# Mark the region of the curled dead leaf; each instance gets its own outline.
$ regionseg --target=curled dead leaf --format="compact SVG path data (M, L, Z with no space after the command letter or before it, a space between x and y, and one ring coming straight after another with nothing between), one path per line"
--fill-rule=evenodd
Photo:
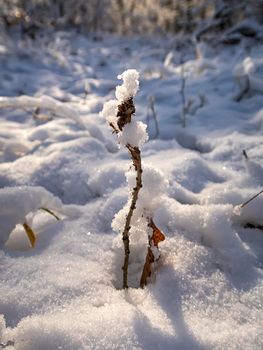
M153 242L154 246L158 247L158 243L165 240L165 236L160 230L154 223L152 219L151 219L148 225L150 227L153 229L153 233L150 239Z

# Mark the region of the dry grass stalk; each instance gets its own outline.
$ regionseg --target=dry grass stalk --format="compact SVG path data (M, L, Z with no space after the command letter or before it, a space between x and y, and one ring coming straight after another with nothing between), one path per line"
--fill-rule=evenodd
M154 121L155 127L155 134L153 138L158 138L159 134L160 134L159 127L157 119L157 116L154 103L155 103L155 97L153 96L149 96L148 99L149 102L147 110L147 124L149 128L150 118L151 115Z
M46 212L51 215L58 221L60 221L60 219L54 212L49 209L45 207L43 207L39 208L39 209Z
M186 117L187 109L185 93L186 79L184 65L183 57L181 57L181 87L180 92L182 100L182 126L185 127L186 127Z
M252 201L259 196L259 195L263 193L263 190L262 190L255 195L242 204L241 203L240 208L242 208Z
M247 75L240 77L237 80L237 85L238 83L239 90L238 94L234 97L234 99L236 102L240 102L248 93L249 92L251 87L250 88L250 83L249 76Z

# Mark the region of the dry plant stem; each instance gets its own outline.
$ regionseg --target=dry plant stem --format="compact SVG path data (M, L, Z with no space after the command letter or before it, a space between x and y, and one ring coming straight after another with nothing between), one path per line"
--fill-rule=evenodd
M136 173L136 185L133 189L131 202L127 216L122 236L123 238L125 256L124 257L124 263L122 268L123 270L123 288L126 289L128 288L128 269L130 249L129 248L129 233L132 216L134 211L136 207L136 203L138 199L138 195L140 190L142 186L142 174L141 155L140 151L138 147L133 147L130 145L126 145L126 146L130 153L132 158L133 163Z
M246 150L243 150L242 152L244 157L245 157L246 160L248 160L248 156Z
M156 113L154 104L155 100L154 96L149 96L149 103L147 113L147 124L149 127L150 119L150 111L155 124L155 131L156 129L155 136L152 138L158 138L159 134L160 133L157 119L157 115Z
M186 105L185 90L186 80L184 66L183 58L181 58L181 88L180 92L182 99L182 126L185 127L186 127Z
M240 102L245 96L249 91L250 89L250 83L249 78L246 74L243 81L240 79L239 78L238 84L240 88L240 92L238 94L234 99L236 102Z
M139 147L134 147L129 144L126 144L126 148L127 148L131 156L132 160L136 173L136 185L133 189L131 202L128 213L126 217L125 225L123 231L122 236L124 247L124 262L122 267L123 273L123 289L128 289L128 270L130 250L129 245L129 233L131 226L131 221L134 210L135 210L139 192L142 186L142 174L141 153ZM118 134L119 132L123 130L123 127L131 122L132 117L135 112L135 108L133 100L133 97L131 97L121 103L118 107L117 120L117 127L112 123L110 123L114 133Z
M57 221L60 221L60 219L54 212L49 209L44 207L40 207L39 209L48 213L54 217Z
M242 208L245 206L261 194L263 193L263 190L262 190L259 192L251 198L245 202L239 207Z

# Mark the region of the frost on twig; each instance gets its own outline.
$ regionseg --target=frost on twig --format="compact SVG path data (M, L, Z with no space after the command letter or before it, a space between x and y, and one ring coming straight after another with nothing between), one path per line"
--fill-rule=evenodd
M132 184L130 187L130 198L125 209L125 219L122 231L122 237L124 248L123 277L123 289L128 288L128 271L130 251L130 232L132 227L137 223L141 222L143 227L143 219L150 218L148 222L152 222L152 212L150 204L151 202L151 194L152 188L143 188L143 173L140 147L148 138L145 124L134 120L135 108L133 99L139 88L139 73L135 70L129 69L117 78L123 79L123 84L116 87L116 100L112 100L105 103L104 107L101 113L107 120L114 133L116 133L120 144L127 148L130 154L135 172L127 173L127 178ZM141 286L147 285L144 282Z

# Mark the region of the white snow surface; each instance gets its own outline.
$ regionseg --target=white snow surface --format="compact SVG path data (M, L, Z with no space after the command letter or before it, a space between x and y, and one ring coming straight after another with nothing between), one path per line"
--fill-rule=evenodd
M159 349L163 350L234 349L258 350L263 348L263 194L240 209L240 205L263 189L263 99L260 84L237 102L233 99L236 75L245 74L259 83L263 80L262 44L248 41L243 45L210 50L209 57L196 59L192 48L185 49L186 101L192 107L186 115L186 128L182 127L181 112L182 108L180 52L175 49L174 38L123 38L106 36L96 41L72 32L59 32L41 36L35 41L0 38L4 49L0 54L0 258L0 348L20 350ZM129 290L121 291L122 279L123 247L121 233L127 209L128 194L135 182L127 149L120 146L105 117L113 118L116 114L117 102L104 103L115 98L116 77L128 69L128 73L122 75L126 91L117 90L117 98L122 100L138 91L138 71L140 75L140 89L135 97L136 114L124 141L134 136L137 126L147 122L148 142L141 144L144 172L138 212L150 201L155 223L167 237L159 246L161 255L146 289L138 288L147 249L147 221L139 215L134 215L131 233L131 252L129 270ZM31 250L21 225L26 217L37 236L36 247ZM154 96L159 133L157 139L154 119L147 119L148 96ZM58 222L49 214L38 210L42 205L52 210L62 219ZM249 157L246 161L241 153L245 148ZM104 104L104 119L99 116Z

